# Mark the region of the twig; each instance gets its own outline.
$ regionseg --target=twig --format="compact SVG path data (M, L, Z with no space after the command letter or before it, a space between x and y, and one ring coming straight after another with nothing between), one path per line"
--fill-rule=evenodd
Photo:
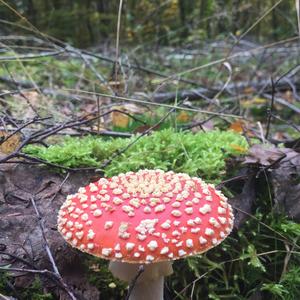
M138 64L134 64L122 63L122 66L129 69L135 69L146 73L155 75L162 78L167 78L171 75L168 74L165 74L155 70L142 66L141 66ZM91 57L92 57L111 63L115 64L115 60L111 58L98 54L93 53L86 50L82 50L82 53ZM199 82L194 81L186 79L180 78L178 78L179 83L180 82L190 84L199 87Z
M266 130L265 139L268 140L268 139L270 128L271 121L273 112L274 104L275 91L275 87L274 82L272 77L271 79L272 92L271 95L271 101L270 108L268 108L267 113L268 116Z
M100 103L99 96L96 97L97 105L97 112L98 116L97 123L97 130L99 134L100 130Z
M256 221L261 225L268 229L272 232L281 237L283 241L284 241L290 245L293 245L295 248L300 249L300 246L298 245L293 241L288 240L288 238L278 231L277 231L270 226L259 220L256 216L249 213L237 207L233 204L231 202L231 206L236 210L244 214L245 214Z
M49 201L51 204L52 202L56 197L61 190L63 186L68 179L70 175L70 173L69 171L59 186L58 189L53 196Z
M117 22L117 26L116 43L116 47L115 60L114 69L115 69L114 79L117 83L118 80L118 76L119 60L119 48L120 36L121 22L122 10L123 4L123 0L120 0L119 3L118 17Z
M21 55L17 54L14 56L2 56L0 57L0 61L12 61L29 60L34 59L47 57L52 56L56 56L65 52L65 50L57 50L59 51L54 51L41 53L37 54L31 54Z
M34 208L36 214L38 218L38 222L40 227L44 243L44 246L46 250L48 257L50 261L55 274L58 279L62 285L69 296L72 300L76 300L77 299L72 292L61 276L54 259L52 254L48 243L47 240L45 232L44 221L40 214L38 209L36 205L34 197L30 197L31 202Z
M81 100L77 95L68 93L68 94L52 88L38 88L28 81L14 80L14 81L4 76L0 76L0 81L5 83L11 86L15 87L16 85L22 87L22 90L18 88L18 91L13 92L9 92L1 94L0 93L0 97L2 94L3 96L13 94L19 93L23 91L37 90L41 91L42 94L47 95L53 97L62 98L66 98L73 101L79 101Z
M73 128L76 130L80 132L87 133L93 135L105 136L114 137L129 138L133 135L131 133L125 132L119 132L107 130L101 130L98 132L84 128ZM70 133L66 133L64 134L73 135L83 135L79 133L75 134ZM59 133L62 134L62 132Z
M9 91L1 93L0 92L0 97L3 98L6 96L14 95L15 94L19 94L21 92L25 92L35 90L35 89L33 86L32 88L22 89L23 90L18 89L18 90ZM3 101L1 102L6 103L5 100L0 99L0 101Z
M44 274L52 276L56 274L55 273L45 269L44 270L32 269L16 268L8 267L4 267L0 266L0 271L5 272L9 271L22 272L37 274ZM74 299L76 299L75 297Z
M21 262L29 267L30 267L30 269L22 268L16 268L4 266L0 266L0 272L11 271L22 272L26 272L35 274L39 274L44 275L53 280L60 285L60 287L64 289L64 288L61 283L58 279L55 273L48 270L41 270L36 268L33 264L33 263L27 261L21 257L15 255L11 253L8 253L4 251L0 251L0 254L9 256L16 260Z
M27 104L36 115L37 117L41 117L40 116L38 112L34 106L33 106L28 98L19 88L19 87L12 74L9 70L6 64L5 67L12 81L15 85L16 87L19 91L20 96L25 100ZM36 85L37 90L39 90L39 89Z
M31 120L27 122L13 131L13 132L8 135L2 140L0 141L0 145L7 141L10 138L14 135L21 131L26 127L38 121L46 120L52 118L50 117L46 117L44 118L34 118Z
M290 103L284 99L280 97L274 97L274 100L275 102L280 104L290 109L296 113L300 114L300 108L299 108L291 103ZM264 96L262 97L272 100L272 96L271 96L268 94L265 93L261 95Z
M155 124L149 128L140 135L134 140L121 150L118 150L112 154L110 159L106 160L102 165L101 163L100 170L101 170L106 167L117 157L124 153L132 146L140 140L143 136L148 135L151 131L159 126L172 112L176 110L176 107L174 107L162 118Z
M243 81L231 83L229 85L228 81L224 86L217 85L210 88L202 87L194 89L188 90L181 90L177 92L168 92L156 93L153 95L153 99L155 102L162 103L174 101L175 98L181 100L187 97L189 101L198 100L206 97L213 98L221 91L227 94L233 94L233 90L237 93L242 93L246 88L253 87L254 89L259 91L258 94L268 94L272 92L272 86L270 86L270 82L267 80L263 80L259 81L253 80L255 81ZM290 90L291 86L286 82L278 82L276 85L276 89L279 91L283 91ZM294 88L299 90L299 84L296 82L294 82ZM275 82L279 81L277 79Z
M279 282L280 281L284 278L284 275L286 274L288 265L293 251L294 251L295 247L293 244L292 249L290 249L290 246L286 243L285 242L285 247L287 251L287 253L284 259L284 263L282 271L280 278ZM295 240L295 242L296 244L299 239L299 238L298 236Z
M262 141L263 144L265 144L266 140L265 142L265 137L263 132L263 128L261 123L259 120L257 123L260 135L260 137Z
M18 153L13 157L18 157L27 159L37 163L42 164L48 165L52 167L58 168L67 171L93 171L97 172L97 167L88 167L76 168L64 167L64 166L49 162L45 160L27 155L22 153ZM18 163L22 163L22 161L18 161ZM3 162L1 163L7 163L7 161ZM12 163L16 163L14 160Z
M262 172L266 172L268 170L272 168L282 160L287 157L287 155L283 153L283 155L270 164L271 165L265 166L260 169L259 170L256 175L256 178L258 178Z
M212 100L217 100L220 95L225 91L228 86L230 81L231 81L232 77L232 68L229 62L224 62L223 64L226 68L228 72L228 77L226 81L222 87L216 94L215 96L214 94L214 99Z
M251 174L246 174L248 175L241 175L235 176L226 180L223 181L216 185L216 186L219 190L222 186L227 184L227 183L240 180L245 179L251 176Z
M3 251L0 251L0 255L6 255L14 259L19 261L28 266L34 269L36 269L36 267L30 262L29 262L21 257L18 256L14 254Z
M64 289L67 292L59 279L55 273L46 269L41 270L39 269L34 269L18 268L12 267L0 266L0 272L18 272L35 274L44 275L51 279L53 282L55 279L55 283L58 284L59 284L60 288ZM71 297L72 300L77 300L77 298L72 299Z
M272 114L272 117L282 122L291 127L297 131L300 132L300 127L298 127L294 124L293 123L293 122L285 120L279 116L275 115L276 114Z
M91 64L89 60L83 55L81 51L69 45L67 45L65 49L69 52L72 52L76 54L83 60L86 65L96 76L99 81L105 85L112 94L113 95L115 95L114 91L112 89L102 75L96 69L93 64Z
M148 101L139 99L120 96L114 96L102 93L96 93L88 91L80 90L79 93L85 94L89 94L98 95L106 98L110 98L122 101L126 101L140 104L141 105L148 105L162 107L169 108L173 108L177 110L196 112L210 115L214 115L222 117L228 117L240 119L246 119L245 117L237 115L231 114L220 113L206 110L185 107L173 105ZM74 89L64 89L67 91L71 91Z
M134 278L132 280L129 285L128 293L127 294L125 300L129 300L131 294L135 286L138 279L144 271L145 270L144 265L140 265L138 269L138 271Z
M85 133L93 135L106 136L111 137L115 137L128 138L132 136L132 134L128 132L122 132L107 130L100 130L100 132L92 130L87 128L73 127L71 132L67 129L56 133L56 134L63 135L77 136L81 136ZM8 132L12 132L18 129L16 128L5 128L4 126L0 126L0 130L4 130ZM32 129L27 128L26 131L31 132L36 132Z
M214 115L209 117L204 120L196 122L193 123L185 126L183 126L185 130L188 130L198 126L200 127L203 132L204 130L202 126L203 125L207 122L219 116ZM223 113L226 109L226 107L222 109L218 112L220 113Z
M24 139L13 152L4 157L0 159L0 163L4 163L15 157L20 157L31 160L37 162L46 164L55 167L69 171L90 170L95 170L98 168L74 168L64 167L60 165L52 163L47 162L43 160L29 156L20 152L26 145L36 143L42 143L46 138L59 132L65 129L71 128L75 128L89 123L109 114L113 112L117 112L125 114L138 121L143 123L145 122L137 118L126 112L121 111L119 110L113 109L100 115L96 112L83 117L78 120L72 120L61 124L55 125L49 128L37 131L31 134ZM124 137L128 137L128 134L114 134ZM35 119L35 122L39 122L43 119ZM111 131L110 135L114 135ZM14 124L16 127L17 125L15 122ZM97 116L90 117L94 115Z
M2 163L8 161L8 160L17 156L21 156L19 152L23 148L27 145L31 143L38 143L50 136L64 129L68 128L85 124L95 120L99 117L97 115L96 117L89 119L81 119L78 121L71 121L61 124L52 127L52 128L40 131L38 131L31 135L25 138L19 146L11 153L5 157L1 159L0 158L0 163ZM103 116L110 113L111 112L107 112L100 115Z

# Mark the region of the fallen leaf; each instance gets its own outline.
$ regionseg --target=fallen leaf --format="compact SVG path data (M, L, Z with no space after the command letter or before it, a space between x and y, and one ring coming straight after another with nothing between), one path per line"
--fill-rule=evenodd
M280 163L276 169L272 170L271 175L272 184L273 188L274 196L275 209L283 215L287 215L290 219L291 218L296 222L300 222L300 159L300 153L288 148L283 148L286 156Z
M291 149L281 148L276 148L275 146L271 145L259 144L255 144L248 150L248 154L245 158L244 163L253 164L259 164L264 166L268 166L280 159L286 156L286 152Z
M4 130L0 130L0 152L4 154L9 154L15 151L20 144L21 142L21 135L18 133L15 134L10 137L4 142L2 144L2 140L3 142L9 134L5 131Z
M128 127L129 121L129 117L126 115L120 112L114 111L112 114L112 122L114 126L124 128Z
M241 106L244 108L250 108L252 107L266 104L268 101L267 99L258 97L255 97L251 99L247 99L241 100Z
M254 92L254 88L252 87L246 87L245 89L244 87L243 93L246 94L252 94Z
M250 174L250 170L247 170L248 175L247 179L243 182L239 182L243 187L241 193L237 195L230 199L230 202L233 206L235 211L235 215L234 226L237 230L242 226L249 217L249 216L252 212L253 205L255 201L256 197L255 180L255 176L254 176Z
M233 130L234 132L241 133L244 131L244 122L239 120L237 121L236 121L232 123L231 124L229 128L229 130Z
M191 119L190 118L189 114L185 111L181 111L177 116L177 121L182 122L187 122Z
M255 104L264 104L268 102L268 100L264 98L258 97L254 97L252 101L254 105Z
M142 133L148 130L153 126L150 125L142 125L138 127L134 130L134 133ZM157 125L152 128L153 131L158 130L159 130L160 126L161 125Z
M236 151L242 153L246 153L247 151L247 149L236 144L231 144L230 147Z

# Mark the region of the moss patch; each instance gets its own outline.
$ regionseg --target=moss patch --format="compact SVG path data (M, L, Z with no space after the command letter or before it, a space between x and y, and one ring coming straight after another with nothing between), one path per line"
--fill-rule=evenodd
M217 178L222 178L225 173L225 159L232 155L240 155L247 151L248 146L246 140L240 135L231 131L213 131L205 133L201 132L195 134L182 132L176 132L172 129L166 129L142 138L123 153L115 158L112 162L104 171L106 176L112 176L121 172L136 171L142 168L159 168L165 170L173 170L176 172L184 172L194 176L200 176L207 179L213 180ZM136 139L136 136L129 139L109 139L97 138L89 136L82 138L66 138L63 143L56 145L52 145L47 148L40 146L32 145L25 147L24 152L31 155L48 161L54 163L69 167L99 167L104 160L109 158L117 151L121 150Z

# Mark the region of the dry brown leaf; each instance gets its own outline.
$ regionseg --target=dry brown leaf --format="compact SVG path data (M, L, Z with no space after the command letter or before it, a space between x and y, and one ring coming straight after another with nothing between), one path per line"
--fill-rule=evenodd
M245 89L244 87L243 93L246 94L251 94L255 92L255 91L253 87L246 87Z
M275 162L281 158L286 156L286 152L291 149L284 150L286 149L283 148L279 149L272 145L269 145L258 144L254 145L249 149L248 154L245 158L245 159L244 163L257 164L263 165L264 166L268 166Z
M233 130L234 132L241 133L244 131L244 122L240 120L236 121L232 123L231 124L229 128L229 130Z
M22 92L23 96L27 98L30 102L31 105L35 106L39 106L40 99L41 95L38 92L34 91L26 91Z
M0 148L0 152L4 154L9 154L15 151L20 144L21 142L21 135L18 133L15 134L10 137L3 143L1 143L1 142L10 134L3 130L0 130Z

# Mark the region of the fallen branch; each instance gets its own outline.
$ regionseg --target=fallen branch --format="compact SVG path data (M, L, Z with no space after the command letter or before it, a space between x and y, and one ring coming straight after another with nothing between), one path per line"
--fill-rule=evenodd
M214 98L221 89L223 87L215 87L210 89L202 88L195 89L189 90L185 90L174 92L158 93L154 94L152 98L154 102L162 103L174 101L175 99L179 100L186 99L189 101L198 100L206 97L210 98ZM267 94L272 92L272 88L271 84L269 80L260 80L262 81L243 82L239 82L228 84L224 92L225 94L230 95L238 93L243 93L245 89L249 88L253 88L254 91L259 91L261 93ZM286 82L280 82L276 84L276 91L284 91L291 90L291 85ZM300 84L294 83L295 87L300 90Z
M280 97L276 97L278 96L274 97L274 102L282 105L290 109L299 114L300 114L300 108L299 108L296 106L290 103L284 99ZM271 95L264 93L262 96L272 101L272 95Z
M81 101L82 97L78 97L77 95L64 92L61 91L56 89L48 88L39 88L40 91L45 95L57 98L67 99L73 101ZM30 82L29 81L13 80L4 76L0 76L0 82L6 83L6 84L15 88L16 86L25 89L32 90L36 90L36 87ZM11 92L7 92L0 94L3 97L7 95L16 94L20 93L20 91L15 91ZM89 101L92 98L88 98Z
M13 61L28 60L42 58L52 56L56 56L65 52L65 50L61 50L57 51L43 52L36 54L30 54L20 55L16 53L15 55L11 56L2 56L0 57L0 61Z
M143 137L149 134L162 123L167 119L169 115L175 111L176 111L176 108L172 108L155 124L142 133L143 134L138 135L136 139L135 139L122 149L120 149L113 153L110 158L104 161L101 165L99 169L100 170L104 169L106 167L111 163L112 163L115 158L126 152L129 148L135 144Z

